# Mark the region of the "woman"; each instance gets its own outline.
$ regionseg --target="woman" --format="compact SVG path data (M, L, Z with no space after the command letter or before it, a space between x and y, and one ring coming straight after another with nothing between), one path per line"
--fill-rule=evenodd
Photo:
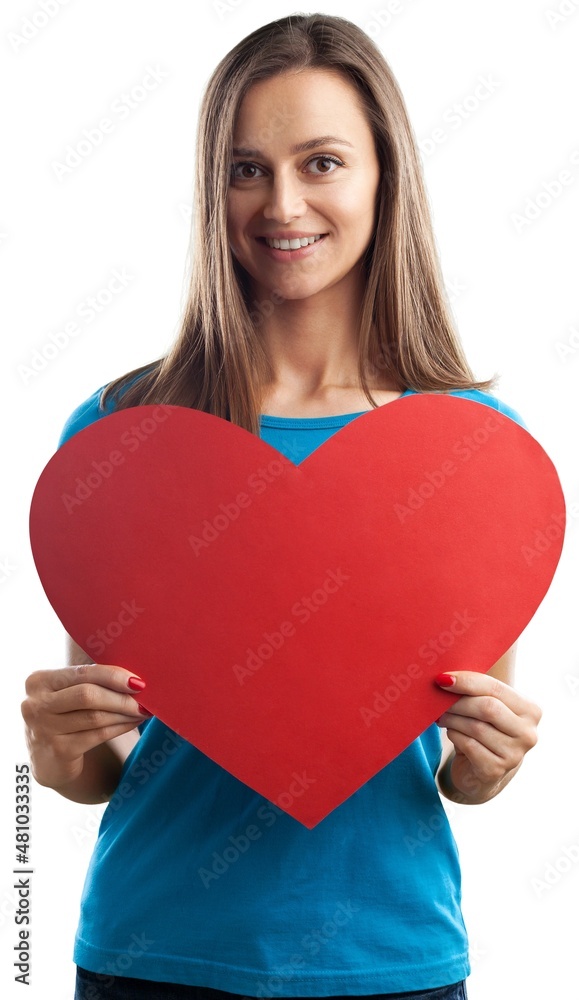
M485 674L464 669L439 678L440 685L461 696L439 720L311 831L222 769L137 705L147 681L116 665L89 663L90 655L71 642L70 667L31 674L22 708L35 779L76 802L108 802L86 880L74 953L77 970L76 998L216 996L216 991L258 997L383 995L455 1000L466 997L465 980L470 971L457 849L438 795L471 805L488 801L506 786L535 742L541 709L512 690L514 646ZM378 49L358 27L341 17L294 14L254 31L223 58L206 86L198 128L192 282L179 336L167 357L129 373L88 398L69 418L59 442L116 408L160 402L196 407L231 421L262 437L296 464L345 424L367 410L417 392L446 392L480 401L524 425L518 414L488 392L495 380L476 382L462 351L445 299L416 145L399 87ZM436 815L437 834L424 844L417 833Z

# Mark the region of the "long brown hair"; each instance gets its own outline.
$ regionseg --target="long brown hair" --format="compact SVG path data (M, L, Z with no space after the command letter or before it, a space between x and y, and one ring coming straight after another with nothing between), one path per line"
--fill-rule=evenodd
M102 402L112 395L116 408L152 403L168 403L196 408L229 420L257 435L263 386L272 378L272 371L258 332L263 313L249 301L249 276L232 254L227 238L227 198L231 175L234 126L241 101L252 84L289 70L319 68L338 72L356 88L371 128L381 169L376 231L363 259L366 282L360 317L358 368L360 384L370 404L375 406L366 377L367 372L382 373L401 389L410 388L420 392L476 388L489 391L498 377L477 382L464 354L447 299L435 242L416 141L400 89L380 50L362 29L343 17L318 14L293 14L266 24L245 37L220 61L210 78L202 100L198 121L191 243L192 266L188 294L175 343L166 356L134 370L108 384Z

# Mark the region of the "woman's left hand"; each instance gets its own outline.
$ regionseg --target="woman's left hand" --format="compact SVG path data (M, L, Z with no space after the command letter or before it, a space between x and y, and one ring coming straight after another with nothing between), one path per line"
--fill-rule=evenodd
M509 685L491 675L473 671L453 671L436 678L437 683L450 693L463 695L437 720L438 725L446 728L448 737L454 745L455 753L447 763L447 773L451 781L451 795L455 788L465 798L460 801L482 802L498 793L520 766L525 755L537 743L537 727L543 713L538 705L520 695ZM441 684L442 678L456 678L453 684Z

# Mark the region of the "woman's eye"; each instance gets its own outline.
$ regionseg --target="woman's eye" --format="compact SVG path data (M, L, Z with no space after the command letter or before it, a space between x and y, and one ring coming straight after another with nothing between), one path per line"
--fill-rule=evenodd
M343 165L342 161L336 157L330 156L318 156L309 161L309 163L319 162L324 163L332 163L339 166ZM324 169L321 174L333 173L335 171Z
M244 179L248 180L255 179L256 174L249 175L246 173L239 173L237 172L249 168L254 171L262 171L255 163L248 161L239 161L231 166L232 177L238 179ZM332 163L338 166L343 166L343 162L336 157L330 155L318 156L313 157L308 163L308 166L313 163ZM319 176L335 172L332 168L314 172Z
M231 172L233 177L239 179L254 179L255 175L251 176L237 174L239 173L236 172L242 168L251 168L259 171L260 168L250 162L240 161L232 165Z

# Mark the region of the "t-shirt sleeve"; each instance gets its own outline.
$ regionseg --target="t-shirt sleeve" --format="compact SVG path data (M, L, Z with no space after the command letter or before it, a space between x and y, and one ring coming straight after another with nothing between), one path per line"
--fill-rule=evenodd
M76 433L99 419L112 412L113 407L109 402L103 410L100 404L101 394L106 386L102 386L75 409L70 415L65 423L58 442L58 449Z
M115 408L115 400L110 396L103 408L101 404L101 396L108 383L97 390L74 410L68 418L65 423L58 442L58 449L76 433L93 423L97 420L114 412ZM128 381L121 391L121 395L131 386L147 373L154 365L147 367L146 371L140 372Z
M512 407L495 396L492 392L475 389L467 390L454 390L450 394L460 397L474 400L489 406L513 420L530 433L532 433L519 413Z
M520 414L513 408L507 404L497 399L497 408L499 412L511 418L527 431L531 432Z

